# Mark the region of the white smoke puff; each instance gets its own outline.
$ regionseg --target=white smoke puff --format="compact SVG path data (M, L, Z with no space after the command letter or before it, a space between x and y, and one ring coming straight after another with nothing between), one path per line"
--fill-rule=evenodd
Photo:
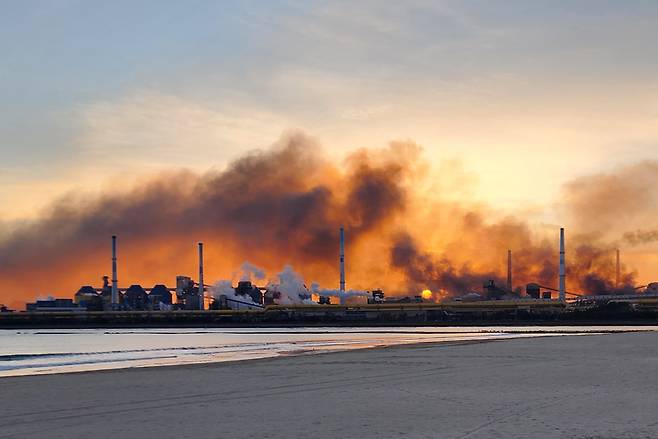
M241 272L240 280L243 281L261 280L265 279L266 275L265 271L259 267L247 261L244 261L240 268Z
M311 299L310 295L311 291L308 290L304 284L303 280L293 269L290 265L286 265L283 270L278 275L279 284L271 283L268 285L268 289L275 290L282 294L281 295L278 301L281 304L317 304Z
M369 296L369 293L367 291L359 290L350 290L345 291L343 295L345 297L362 297ZM340 290L336 289L319 289L314 292L323 296L335 296L337 297L341 295Z
M209 287L209 292L213 298L218 299L222 295L230 296L228 295L234 295L235 292L231 284L231 281L227 280L220 280L213 285Z
M237 295L232 285L231 281L227 280L220 280L208 289L214 299L218 300L220 296L225 295L227 299L233 300L261 306L252 300L251 296L247 295Z

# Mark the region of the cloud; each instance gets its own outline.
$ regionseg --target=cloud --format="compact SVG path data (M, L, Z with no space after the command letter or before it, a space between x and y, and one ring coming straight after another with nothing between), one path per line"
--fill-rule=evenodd
M96 102L79 108L77 112L80 128L77 142L84 160L101 164L112 164L116 166L170 166L175 163L183 165L201 165L206 167L208 163L224 162L247 149L266 145L282 131L289 128L286 118L265 110L260 110L237 103L225 102L206 104L201 101L181 98L173 95L153 92L137 92L119 99Z

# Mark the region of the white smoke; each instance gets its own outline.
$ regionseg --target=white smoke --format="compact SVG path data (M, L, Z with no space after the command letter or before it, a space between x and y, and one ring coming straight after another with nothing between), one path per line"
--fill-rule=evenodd
M320 288L319 284L313 283L311 288L312 292L322 296L340 297L341 295L345 298L352 297L368 297L369 295L368 291L358 290L346 290L342 295L339 289L332 289Z
M342 295L345 297L366 297L370 295L367 291L359 290L350 290L345 291ZM320 289L316 293L325 296L340 296L341 294L340 290L336 289Z
M276 281L272 281L267 285L268 290L274 291L278 291L281 295L278 301L279 304L287 305L290 304L318 304L310 298L311 292L304 284L303 278L297 273L294 270L290 265L286 265L282 272L278 273L278 284Z
M260 306L260 304L254 302L250 295L237 295L234 289L230 280L221 280L217 282L212 286L208 288L211 295L215 300L219 300L220 296L224 295L228 300L232 300ZM229 306L231 305L229 302Z
M317 282L313 282L310 289L305 286L304 279L289 265L285 265L283 270L271 279L266 286L268 293L277 293L275 303L283 305L305 304L312 305L318 304L311 297L311 293L323 296L341 297L341 293L338 289L321 288ZM216 300L223 294L230 300L236 300L258 305L247 295L243 296L235 294L235 290L230 280L220 280L210 287L210 293ZM252 281L266 279L266 271L246 261L240 266L240 277L235 272L233 277L243 281ZM370 295L365 291L359 290L348 290L342 296L346 298L351 297L362 297Z
M241 281L252 281L256 280L257 281L266 279L266 274L264 270L257 266L247 261L242 263L240 269L241 273L240 278Z

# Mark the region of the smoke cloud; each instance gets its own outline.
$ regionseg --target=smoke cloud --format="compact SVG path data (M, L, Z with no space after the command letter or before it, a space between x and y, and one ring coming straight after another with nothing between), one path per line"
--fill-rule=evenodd
M655 225L658 217L658 161L643 161L635 164L620 167L611 172L579 177L565 184L561 195L563 215L583 232L597 231L609 239L615 239L624 232L631 230L643 230Z
M302 278L290 265L286 265L283 270L283 271L278 274L278 279L269 283L268 286L268 290L278 291L281 294L278 303L283 305L294 304L314 304L310 296L310 292L305 285Z
M57 200L35 220L0 227L0 302L17 307L39 295L71 296L82 284L97 284L110 270L110 235L119 235L119 278L121 286L137 283L147 286L157 283L173 284L176 274L196 274L195 242L205 242L207 278L224 279L232 272L236 280L245 279L265 280L265 273L280 273L277 283L291 301L297 295L302 277L323 285L329 294L338 283L338 230L342 224L346 228L348 284L355 294L380 287L389 294L415 295L427 287L439 298L479 290L488 278L505 285L507 248L513 250L515 290L532 281L552 287L557 283L557 243L559 226L524 221L430 184L434 176L418 145L411 142L394 142L384 149L356 151L339 164L325 157L316 141L301 132L287 133L268 150L251 152L223 169L199 175L179 169L154 177L132 189L85 196L70 194ZM613 290L616 271L613 250L621 243L630 246L655 240L655 232L645 232L658 216L658 163L644 162L604 174L582 177L566 184L558 208L567 228L567 289L576 292L593 293ZM622 284L633 287L637 273L622 265ZM440 179L446 181L449 169L441 167Z
M265 279L266 275L265 271L261 268L247 261L244 261L240 268L241 272L240 281L259 281Z
M648 231L642 230L636 230L638 231L628 232L624 233L623 237L623 241L628 244L632 246L654 242L658 241L658 230L652 230Z
M343 224L349 231L352 246L383 229L406 210L408 180L418 148L412 144L394 144L379 152L359 151L347 158L342 168L324 158L316 141L301 133L288 133L268 150L253 152L235 161L222 171L213 171L200 176L184 171L174 171L157 177L129 191L83 197L70 194L54 202L38 219L10 229L5 224L0 243L0 289L4 302L13 303L31 300L38 294L70 295L83 283L98 283L101 276L109 271L109 238L113 233L119 236L120 284L141 283L146 285L174 278L176 274L196 272L194 253L189 249L197 239L206 242L208 276L218 278L247 258L271 271L288 263L324 282L331 281L331 271L335 265L338 228Z

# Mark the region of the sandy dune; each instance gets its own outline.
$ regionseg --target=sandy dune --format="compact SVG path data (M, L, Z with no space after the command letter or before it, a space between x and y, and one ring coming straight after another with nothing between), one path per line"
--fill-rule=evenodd
M198 366L170 367L0 379L0 438L115 438L399 438L658 438L658 333L569 336L511 340L471 344L403 347Z

